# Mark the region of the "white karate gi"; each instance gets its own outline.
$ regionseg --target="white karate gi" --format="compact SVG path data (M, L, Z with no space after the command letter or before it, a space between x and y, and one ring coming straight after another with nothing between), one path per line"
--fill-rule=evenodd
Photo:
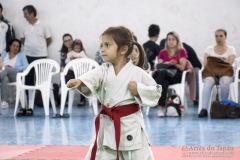
M143 106L147 107L156 106L161 95L162 89L160 85L157 85L153 78L145 71L138 67L133 64L130 59L129 62L122 68L120 72L116 75L112 64L106 63L99 67L83 75L79 78L90 90L94 94L96 95L101 103L107 107L111 108L111 107L124 105L129 104L138 103ZM152 160L154 159L150 148L148 139L146 133L143 118L143 116L140 109L138 112L121 118L121 132L119 150L119 158L122 160ZM116 160L116 154L115 131L113 121L109 116L105 115L100 115L100 125L97 142L97 147L96 160ZM137 82L137 88L140 98L132 96L128 88L128 83L132 81ZM91 156L92 144L85 159L85 160L89 160ZM132 136L132 140L128 140L127 136Z

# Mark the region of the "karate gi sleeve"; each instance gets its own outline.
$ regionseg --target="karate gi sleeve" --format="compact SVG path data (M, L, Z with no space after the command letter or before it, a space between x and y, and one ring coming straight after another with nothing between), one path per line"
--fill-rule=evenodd
M103 73L103 69L100 65L100 67L98 67L84 74L77 79L80 79L85 85L85 87L81 87L81 90L78 90L80 93L87 97L91 95L89 94L93 94L96 95L99 87L102 81ZM90 93L85 92L88 90L90 90Z
M158 101L161 95L162 90L162 86L158 84L152 85L153 86L146 85L142 83L137 83L137 88L139 95L139 97L135 97L136 101L141 105L145 107L153 107L157 105L158 103Z

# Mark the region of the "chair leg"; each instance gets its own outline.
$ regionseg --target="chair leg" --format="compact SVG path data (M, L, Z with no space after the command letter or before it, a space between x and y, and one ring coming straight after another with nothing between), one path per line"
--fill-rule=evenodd
M17 87L16 88L16 96L15 103L14 116L16 116L18 108L20 97L21 90ZM25 90L22 91L25 92Z
M88 98L89 104L89 106L92 106L93 105L92 98Z
M98 113L98 102L96 97L94 96L92 97L91 98L92 103L94 114L97 115Z
M146 107L146 115L150 114L149 113L150 107Z
M62 86L61 93L61 104L60 115L63 116L63 114L65 106L67 96L68 90L63 89L64 86Z
M20 94L21 98L20 97L20 101L22 108L26 108L26 104L27 106L26 101L27 103L26 96L27 98L25 91L22 91L22 94Z
M37 90L28 90L29 102L29 108L34 109L34 105L35 95L35 91ZM42 96L43 98L43 93Z
M50 97L49 99L50 95L50 90L48 91L43 91L41 90L42 97L43 103L44 108L45 116L49 116L49 101Z
M71 114L72 113L72 109L74 98L75 90L71 90L69 91L68 104L68 113Z
M55 101L53 91L51 88L50 94L50 98L51 104L53 111L54 115L55 114L57 113Z

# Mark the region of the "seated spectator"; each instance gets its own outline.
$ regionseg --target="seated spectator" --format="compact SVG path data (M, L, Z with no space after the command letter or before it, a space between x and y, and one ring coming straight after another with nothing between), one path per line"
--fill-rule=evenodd
M60 64L61 70L62 72L66 64L65 61L67 57L67 53L71 51L72 51L73 38L72 37L69 33L65 33L67 34L64 34L62 38L63 42L60 52L60 59L61 63Z
M145 53L141 51L144 51L142 50L144 49L140 50L137 48L142 48L142 46L137 43L133 46L133 50L129 57L130 57L130 58L136 66L140 66L139 67L144 69L144 61L142 61L144 58L145 57Z
M66 64L72 60L78 58L87 58L87 56L81 40L79 39L75 39L77 40L74 40L72 45L72 49L71 51L67 53L67 57L65 61ZM65 77L65 82L67 82L71 79L74 79L75 78L73 70L69 70L66 76ZM84 106L86 103L86 98L82 95L80 95L80 103L79 101L78 106Z
M73 41L73 45L72 46L73 50L71 50L71 51L67 53L67 57L65 61L66 64L71 60L78 58L87 58L86 53L85 55L85 51L83 47L82 43L80 39L77 39Z
M184 47L187 52L188 56L187 58L191 63L194 69L196 82L196 97L194 99L193 104L197 106L198 104L199 95L197 94L199 94L198 77L198 73L199 71L202 67L202 65L194 49L189 45L183 42L182 45L183 43L183 49ZM166 39L165 38L161 40L160 44L160 48L163 49L164 49Z
M21 41L17 39L11 39L9 45L10 51L8 52L4 52L2 55L2 63L0 63L0 67L1 71L0 73L1 87L1 92L2 100L1 104L2 108L8 108L7 95L8 92L5 92L8 90L7 87L8 82L16 82L16 76L18 72L22 72L23 71L27 68L28 64L28 62L24 53L20 52L21 50Z
M149 64L150 62L151 70L155 70L154 69L155 66L154 66L156 58L158 55L160 51L160 46L155 42L157 41L159 36L160 30L159 26L154 24L151 24L149 27L148 31L148 35L150 39L145 43L143 45Z
M150 65L150 63L149 63L145 52L141 53L139 51L138 47L143 49L144 52L143 46L142 48L141 44L140 46L139 43L136 43L134 46L134 48L132 54L131 53L130 57L135 65L136 65L142 68L147 71L150 71L151 70ZM134 42L138 42L137 39L136 35L132 32L132 34ZM138 62L139 60L143 59L142 56L144 56L144 62ZM141 64L143 63L143 65Z
M158 117L162 117L165 116L163 111L163 107L165 107L166 103L166 101L168 86L172 84L180 83L181 81L183 70L185 70L187 62L187 55L186 51L182 46L182 44L179 37L177 33L173 31L174 32L169 32L166 37L166 40L165 49L160 51L158 58L158 63L168 64L172 66L172 68L176 69L176 72L171 78L166 69L154 71L156 72L152 75L157 83L162 85L162 94L160 98L158 103L159 107L158 113Z
M204 60L204 69L207 65L208 57L210 56L219 58L226 62L227 62L231 65L233 65L236 55L235 48L226 44L227 32L223 29L219 29L215 31L215 35L216 45L212 46L208 46L205 51ZM224 76L220 77L208 76L204 78L203 79L203 84L204 82L202 97L202 109L198 115L200 118L208 116L208 112L207 112L209 104L212 89L215 84L216 77L219 81L219 83L221 91L221 99L223 100L228 98L229 94L229 86L232 81L233 83L233 76Z

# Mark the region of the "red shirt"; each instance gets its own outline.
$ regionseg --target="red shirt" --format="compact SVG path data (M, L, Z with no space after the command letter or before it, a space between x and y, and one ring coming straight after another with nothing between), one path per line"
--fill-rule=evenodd
M180 58L187 58L187 53L185 49L183 48L181 48L178 55L174 55L171 57L169 57L166 49L161 50L158 56L158 59L162 59L164 61L162 62L167 62L171 60L173 60L177 61L178 65L179 63Z

